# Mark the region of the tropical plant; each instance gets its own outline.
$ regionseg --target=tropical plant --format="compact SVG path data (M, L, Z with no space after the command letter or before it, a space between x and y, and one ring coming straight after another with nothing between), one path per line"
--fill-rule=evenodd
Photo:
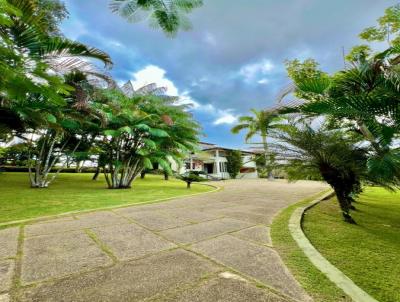
M331 76L319 71L319 76L307 77L297 77L294 81L294 93L303 100L303 104L279 110L283 113L291 113L295 112L304 114L308 116L323 116L337 126L362 134L367 143L373 147L368 155L368 167L371 173L392 185L399 184L400 174L400 151L394 144L399 134L400 126L400 87L398 83L399 65L391 63L393 56L397 58L397 50L393 47L386 51L370 57L359 57L357 62L352 62L352 68L341 71Z
M272 129L276 129L280 124L279 123L282 119L278 112L275 110L260 110L252 109L253 116L243 116L239 118L239 124L232 128L231 132L236 134L243 130L247 130L247 133L245 137L246 142L249 142L250 139L257 135L261 136L261 145L263 149L264 163L264 167L259 166L259 169L262 170L262 175L264 172L268 173L269 179L273 178L272 171L274 166L273 157L269 150L267 141L269 133ZM260 145L258 142L256 145Z
M131 22L137 22L150 17L151 26L160 28L168 35L174 36L180 29L185 30L190 29L191 25L186 15L196 8L202 6L203 2L202 0L112 0L110 4L111 10Z
M229 150L231 151L227 151L226 157L227 163L227 171L232 179L235 179L239 173L243 165L242 152L239 150Z
M61 35L59 27L60 23L70 15L67 9L65 4L60 0L36 0L37 2L38 9L44 16L43 20L47 22L46 26L47 32L53 35Z
M274 133L274 137L278 142L274 147L279 155L286 163L284 167L287 173L289 180L308 179L308 178L315 179L321 178L327 182L334 190L341 208L345 221L354 223L350 210L355 206L352 206L353 197L361 191L361 185L362 181L367 181L379 184L382 184L379 179L368 173L367 162L367 156L369 149L360 145L360 141L349 136L342 130L331 130L325 126L316 127L304 122L293 122L281 127L280 130Z
M192 172L191 172L184 174L180 175L176 175L177 179L179 179L187 183L187 189L190 189L193 182L199 182L204 181L204 179L198 175Z
M194 149L194 145L197 141L198 126L192 119L191 115L186 112L183 107L174 105L168 97L153 95L142 95L130 97L117 90L111 91L103 91L103 96L107 100L103 109L108 119L103 138L98 143L102 152L105 165L103 169L109 188L116 189L130 188L132 183L143 170L153 168L153 163L157 163L166 173L171 174L171 160L179 162L187 152Z

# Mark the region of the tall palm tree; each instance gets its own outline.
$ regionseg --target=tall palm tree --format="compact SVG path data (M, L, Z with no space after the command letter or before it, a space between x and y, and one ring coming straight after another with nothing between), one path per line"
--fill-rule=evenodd
M151 25L161 28L167 35L175 35L179 29L185 30L190 29L191 26L189 21L185 14L189 13L194 9L202 6L203 2L202 0L112 0L110 4L111 10L128 20L130 22L137 22L147 18L150 18Z
M243 116L239 118L239 124L231 129L232 133L236 134L243 130L247 130L247 133L245 137L246 143L257 134L261 137L261 142L263 149L263 154L266 165L269 160L269 151L267 139L269 134L270 130L277 128L279 124L278 122L282 119L276 110L262 110L250 109L254 116ZM273 173L269 172L269 178L272 178L272 174Z
M89 47L81 43L69 40L63 37L48 34L46 29L47 23L35 0L0 0L0 8L4 8L0 21L0 72L3 76L0 85L0 109L3 113L0 117L0 128L9 131L15 130L14 125L18 125L18 130L24 129L24 124L30 127L43 119L44 108L51 103L61 106L66 104L64 98L73 88L65 83L61 76L74 70L81 70L93 77L102 77L106 80L108 77L100 75L91 66L87 59L101 60L109 68L113 63L108 55L100 50Z
M305 123L296 122L287 124L279 129L274 135L278 142L274 147L281 158L285 160L285 168L288 175L289 179L294 180L311 178L316 179L322 178L334 189L345 220L346 222L355 223L350 212L352 208L353 195L359 193L361 189L361 181L367 181L382 185L379 180L368 173L367 164L367 156L369 149L360 145L357 139L349 136L342 130L329 130L326 126L318 127Z
M292 92L298 97L302 99L302 104L292 107L287 107L280 110L281 113L288 113L299 112L309 116L324 116L335 123L361 134L372 147L368 160L368 166L371 172L392 184L399 184L400 178L400 150L394 145L400 133L400 68L399 61L400 48L394 46L376 55L370 56L363 55L359 56L352 62L350 67L331 76L324 73L314 73L313 77L300 77L292 76L294 83Z

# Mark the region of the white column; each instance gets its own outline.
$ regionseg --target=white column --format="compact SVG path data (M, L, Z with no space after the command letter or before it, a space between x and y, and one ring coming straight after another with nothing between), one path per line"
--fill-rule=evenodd
M190 158L190 166L189 171L192 171L193 167L193 158L191 153Z
M220 165L219 150L216 150L215 156L216 170L217 175L220 176Z

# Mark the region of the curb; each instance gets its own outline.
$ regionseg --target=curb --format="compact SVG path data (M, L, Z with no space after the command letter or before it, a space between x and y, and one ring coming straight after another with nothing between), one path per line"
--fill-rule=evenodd
M27 224L31 223L44 221L63 217L76 214L82 214L100 211L116 209L130 207L156 203L167 201L175 199L191 197L199 195L203 195L217 192L222 190L223 188L215 185L207 184L195 184L198 185L208 186L214 188L213 190L206 192L197 193L166 198L146 201L135 203L127 204L112 206L98 208L86 210L80 210L67 212L59 214L44 216L33 218L12 221L0 223L0 228L7 227L15 226L23 224Z
M379 302L364 291L342 272L321 255L308 239L304 233L302 227L302 222L305 211L306 211L322 201L331 197L334 195L334 191L329 191L306 206L297 208L292 214L289 221L289 230L293 238L297 244L314 266L318 268L327 278L356 302Z

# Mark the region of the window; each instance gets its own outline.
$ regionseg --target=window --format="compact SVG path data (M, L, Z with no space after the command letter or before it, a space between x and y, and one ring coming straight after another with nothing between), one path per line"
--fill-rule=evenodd
M186 162L185 165L186 170L190 170L190 162Z
M192 169L195 170L196 168L196 164L194 162L192 165Z

